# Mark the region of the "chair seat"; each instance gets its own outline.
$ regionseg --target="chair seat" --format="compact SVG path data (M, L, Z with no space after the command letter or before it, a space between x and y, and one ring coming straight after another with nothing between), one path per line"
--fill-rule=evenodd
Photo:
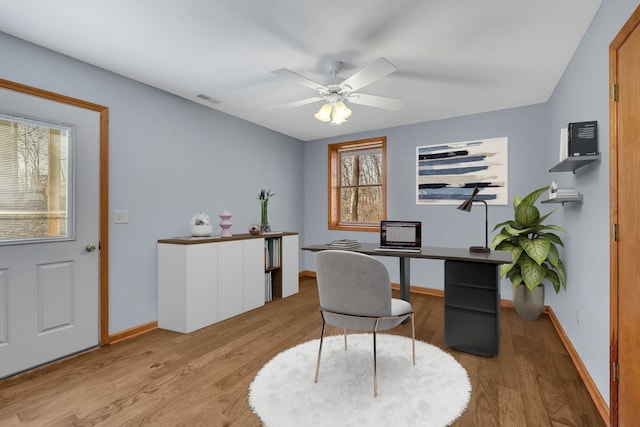
M410 303L404 300L400 299L392 298L391 315L393 316L397 316L405 314L409 314L413 311Z

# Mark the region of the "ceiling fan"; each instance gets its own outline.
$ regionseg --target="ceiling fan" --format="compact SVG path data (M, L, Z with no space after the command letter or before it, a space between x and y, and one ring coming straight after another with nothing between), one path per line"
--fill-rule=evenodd
M283 68L271 72L280 77L286 78L317 91L318 96L272 107L267 109L286 108L292 108L320 101L325 101L325 103L315 116L317 120L338 124L345 121L352 112L345 106L345 100L352 103L390 110L398 111L403 108L405 101L401 99L361 93L356 92L362 88L396 71L396 67L382 57L343 80L336 76L344 69L344 63L340 61L332 61L328 66L328 70L332 77L330 83L326 85L321 84L290 70Z

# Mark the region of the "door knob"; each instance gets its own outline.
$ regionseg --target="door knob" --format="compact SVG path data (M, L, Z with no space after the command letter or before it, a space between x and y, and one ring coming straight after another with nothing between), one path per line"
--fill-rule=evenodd
M86 249L87 252L94 252L97 248L95 244L88 244L85 249Z

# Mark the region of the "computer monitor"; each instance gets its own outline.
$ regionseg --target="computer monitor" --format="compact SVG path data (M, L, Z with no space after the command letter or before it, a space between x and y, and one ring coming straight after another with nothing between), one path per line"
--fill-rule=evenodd
M385 220L381 221L380 230L380 247L421 248L421 221L389 221Z

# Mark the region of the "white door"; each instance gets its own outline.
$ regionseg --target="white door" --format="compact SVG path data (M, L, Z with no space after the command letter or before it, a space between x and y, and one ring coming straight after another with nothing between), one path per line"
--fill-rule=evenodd
M4 236L0 243L0 378L4 377L95 346L99 345L99 157L100 117L98 112L5 89L0 89L0 112L3 116L30 118L37 123L53 123L69 129L71 136L67 156L68 170L52 174L61 177L56 179L68 182L68 192L60 200L71 200L65 208L72 221L63 225L63 232L54 237L60 226L50 226L44 237L30 240L7 240L7 228L18 230L9 221L16 218L17 201L41 198L51 200L51 190L39 188L9 201L7 194L19 194L16 188L9 189L8 173L0 177L0 226L5 225ZM3 159L0 155L1 168L11 162L6 150ZM51 219L55 216L50 205L44 209ZM13 162L19 167L23 164L22 160ZM45 156L48 163L54 153ZM37 217L39 213L33 212L32 217Z

